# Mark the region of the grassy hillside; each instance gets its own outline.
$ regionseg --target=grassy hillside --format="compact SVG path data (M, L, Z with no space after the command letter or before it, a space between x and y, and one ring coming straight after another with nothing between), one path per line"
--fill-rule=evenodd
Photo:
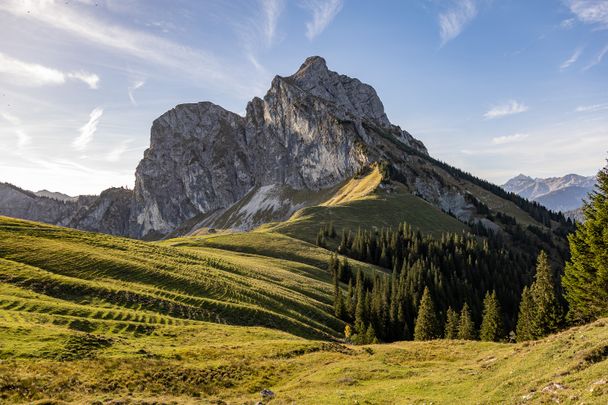
M469 229L466 225L422 199L404 190L399 186L391 193L381 191L345 201L341 200L330 204L308 207L298 211L287 221L263 226L259 229L280 233L314 243L319 230L322 225L332 222L339 234L343 228L355 231L359 228L368 229L375 227L391 227L396 228L401 222L407 222L415 229L437 236L444 232L459 232Z
M308 249L313 260L295 262L277 257L227 252L220 249L180 248L85 232L24 221L0 217L0 308L24 313L57 315L61 319L54 322L67 324L71 328L83 331L133 329L153 330L157 325L198 321L207 321L237 325L264 326L284 330L300 336L329 338L341 335L344 325L332 315L332 289L330 277L324 269L329 252L312 246ZM271 246L272 235L266 237L266 245ZM280 242L287 238L278 235Z
M330 252L289 236L265 232L241 233L183 238L150 243L79 231L0 217L0 403L53 403L119 399L127 403L173 402L178 403L256 403L265 387L277 393L272 403L451 403L475 400L481 403L542 403L547 401L601 403L608 401L608 324L606 320L558 334L542 341L518 345L457 341L409 342L361 347L341 344L339 340L343 324L331 315L332 283L324 267ZM355 261L352 265L369 273L379 269Z
M254 403L261 399L259 391L270 388L276 395L271 404L332 404L355 403L379 404L420 403L450 404L457 403L571 403L604 404L608 399L608 345L608 320L569 330L542 341L524 344L509 344L456 341L404 342L386 345L354 346L300 338L279 331L255 327L241 327L203 322L157 325L152 332L138 333L117 329L85 333L52 321L57 315L43 315L14 310L0 310L0 401L4 403L65 403L90 403L94 401L120 400L124 403Z

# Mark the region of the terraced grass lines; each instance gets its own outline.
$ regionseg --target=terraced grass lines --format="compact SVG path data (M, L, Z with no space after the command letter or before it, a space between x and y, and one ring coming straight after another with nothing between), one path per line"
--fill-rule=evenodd
M240 325L259 325L285 330L302 336L331 338L340 334L344 324L332 315L329 276L323 268L300 263L293 265L278 258L249 257L245 255L223 252L216 249L206 252L199 249L187 249L83 232L2 217L0 221L0 282L2 286L14 286L23 290L20 303L9 303L15 296L13 290L1 305L7 305L9 309L94 319L157 324L167 324L172 319L219 322ZM320 259L315 263L322 267L325 261ZM35 294L38 298L26 295L28 291ZM118 310L119 315L107 313Z

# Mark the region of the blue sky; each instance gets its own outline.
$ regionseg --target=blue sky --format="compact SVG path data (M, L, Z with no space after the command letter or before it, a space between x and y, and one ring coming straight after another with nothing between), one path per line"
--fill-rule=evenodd
M275 74L286 75L294 73L307 56L322 55L331 69L373 85L382 99L390 120L423 141L433 156L499 184L520 172L537 177L557 176L573 172L590 176L603 166L608 155L608 0L410 0L406 1L314 0L182 1L138 0L1 0L0 11L0 179L34 191L45 188L70 194L98 193L109 186L133 186L133 172L149 142L149 129L154 119L178 103L209 100L242 115L248 100L264 94Z

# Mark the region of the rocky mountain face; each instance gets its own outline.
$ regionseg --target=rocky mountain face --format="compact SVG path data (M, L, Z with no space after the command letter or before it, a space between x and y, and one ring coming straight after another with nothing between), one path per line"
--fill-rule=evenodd
M150 237L170 232L186 221L198 215L227 210L253 190L265 193L270 189L308 190L314 192L333 186L354 174L358 169L378 159L381 154L376 148L379 139L378 129L393 134L401 142L422 153L427 153L422 143L389 122L379 97L371 86L328 70L324 58L312 57L307 59L296 73L287 77L276 76L264 98L255 98L248 103L244 118L209 102L180 105L158 118L152 126L151 143L137 169L130 232L133 236ZM274 220L285 219L297 207L275 209L275 204L263 204L270 196L248 196L258 202L259 208L270 208L281 213L280 217L268 216ZM249 228L259 223L243 221L241 228Z
M276 76L264 98L256 97L248 103L244 117L209 102L178 105L155 120L152 126L150 144L136 170L135 189L109 189L97 196L84 196L68 199L49 194L39 195L8 185L0 186L0 214L35 220L82 229L147 239L183 234L202 227L250 229L265 222L285 220L300 208L321 203L334 188L371 164L382 168L383 176L405 185L407 190L464 222L477 221L486 228L497 232L501 227L485 217L484 207L499 210L506 206L527 209L523 201L503 201L509 198L504 191L431 158L422 142L389 121L379 97L371 86L329 70L323 57L310 57L292 76Z
M596 183L595 175L586 177L574 174L569 174L563 177L539 178L533 178L521 174L506 182L502 187L506 190L517 194L532 201L535 201L552 210L565 212L575 210L581 207L583 199L592 191Z
M83 196L63 198L61 193L47 192L43 193L24 190L7 183L0 183L0 215L28 219L63 226L116 235L126 235L128 231L128 221L133 191L121 188L114 188L106 190L99 196Z

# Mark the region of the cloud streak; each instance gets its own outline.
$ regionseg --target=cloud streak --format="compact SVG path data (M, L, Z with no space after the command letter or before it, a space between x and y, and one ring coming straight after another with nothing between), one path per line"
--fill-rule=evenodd
M324 31L337 15L343 7L343 0L308 0L302 3L303 7L312 13L312 20L306 23L306 36L309 40L313 40Z
M70 79L78 80L86 84L92 89L98 89L99 77L95 74L82 71L66 73L56 69L33 63L22 61L2 53L0 53L0 73L12 82L20 85L29 87L50 86L63 85Z
M462 32L466 25L470 23L478 14L478 9L474 0L457 0L452 3L453 7L439 15L439 21L441 44L442 46L457 37Z
M512 100L504 104L498 105L493 107L484 114L484 119L494 119L506 116L522 113L530 109L524 104L514 100Z
M21 18L30 20L67 33L82 41L86 41L100 47L167 68L173 69L196 80L224 90L228 87L234 91L244 93L249 96L253 86L247 81L235 80L237 76L228 63L221 63L219 59L210 53L171 41L162 37L143 31L122 27L97 18L77 7L67 7L63 3L52 0L39 1L25 0L2 0L0 4L0 11L4 11Z
M22 149L27 146L31 143L31 137L22 129L16 129L17 141L17 147L18 149Z
M608 52L608 45L605 46L605 47L600 50L592 62L587 65L583 70L587 70L601 63L604 57Z
M128 145L132 142L131 138L120 143L105 156L105 160L109 162L115 162L119 161L123 154L128 150Z
M97 107L90 113L88 122L79 129L80 135L73 140L72 146L77 150L82 150L86 149L87 145L92 141L96 132L99 121L103 114L103 108Z
M276 30L279 18L281 14L284 7L284 2L281 0L260 0L262 8L263 16L263 32L265 40L267 46L271 46L274 41L276 34Z
M603 103L605 104L599 104L582 106L578 106L575 110L576 112L580 112L584 113L589 112L595 112L599 111L608 110L608 103Z
M135 101L134 94L135 90L136 90L142 87L145 83L146 82L142 80L138 80L132 83L132 85L128 87L128 95L131 102L135 107L137 104L136 99Z
M571 56L560 65L560 70L564 70L566 69L573 64L578 60L582 53L582 47L581 49L580 47L575 50Z
M528 136L527 134L517 133L516 134L510 135L505 136L495 137L492 139L492 143L499 145L507 144L522 141L522 140L527 138Z
M17 117L9 113L4 112L0 112L0 118L5 121L9 123L13 128L15 134L17 138L16 141L17 152L20 152L22 149L31 144L32 139L30 135L22 128L22 124L21 120Z

